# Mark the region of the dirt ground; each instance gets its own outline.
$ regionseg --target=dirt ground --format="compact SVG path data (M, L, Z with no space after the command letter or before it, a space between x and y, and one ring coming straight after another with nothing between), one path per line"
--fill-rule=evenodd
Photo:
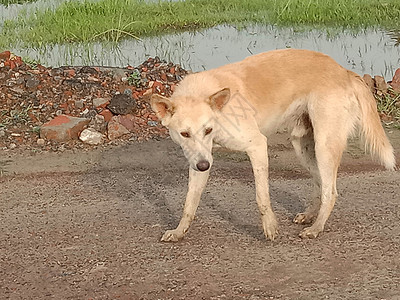
M175 227L179 223L186 190L188 167L181 150L169 140L153 141L100 150L18 155L3 151L0 156L0 299L293 299L400 299L400 172L385 171L366 156L353 144L349 146L341 167L338 182L339 199L322 235L317 240L302 240L297 236L303 227L291 222L296 213L302 211L311 185L310 178L298 163L285 134L272 138L270 144L271 198L280 223L280 236L275 242L265 241L255 199L255 191L251 167L246 155L217 150L210 180L194 221L184 240L175 244L159 242L164 231ZM388 135L400 154L400 130L394 129Z

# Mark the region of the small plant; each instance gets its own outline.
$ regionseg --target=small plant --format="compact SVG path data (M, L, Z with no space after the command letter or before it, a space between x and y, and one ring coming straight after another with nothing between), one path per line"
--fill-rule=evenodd
M1 111L0 116L2 120L0 124L0 126L5 127L9 125L26 124L30 121L29 111L33 108L30 106L27 107L19 109L13 109L9 111L5 110Z
M388 93L383 94L379 96L380 95L375 95L376 101L377 99L377 107L379 112L393 119L395 128L400 127L400 94L395 92L391 89L389 89Z
M35 134L39 136L40 134L40 126L35 126L32 128L32 132Z
M32 69L37 69L38 65L40 65L41 64L39 60L33 59L29 57L24 57L23 56L22 61Z
M141 75L139 71L140 70L134 69L136 70L133 70L132 74L129 75L127 79L129 85L133 85L137 88L140 87L141 81Z

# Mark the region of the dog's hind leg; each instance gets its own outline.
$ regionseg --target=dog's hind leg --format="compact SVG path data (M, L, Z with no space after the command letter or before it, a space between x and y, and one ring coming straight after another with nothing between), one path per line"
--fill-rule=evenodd
M316 238L319 233L323 231L326 222L334 206L337 196L336 185L337 173L341 158L347 142L347 139L353 129L354 121L350 116L351 110L344 108L346 103L345 99L331 98L326 98L323 106L318 107L313 111L314 115L310 117L313 125L315 146L315 155L318 168L320 183L320 189L321 193L320 200L321 201L319 211L315 221L312 226L304 229L299 235L303 238Z
M320 206L321 185L318 167L315 154L315 146L313 129L309 119L308 114L304 114L294 127L292 132L291 141L297 156L298 156L303 166L311 173L313 180L313 190L306 209L304 213L298 213L292 222L299 224L310 224L317 216Z
M268 165L267 142L266 137L260 134L260 137L255 138L252 144L246 151L251 161L255 179L256 191L256 199L260 212L265 236L271 240L274 240L278 233L276 217L272 209L270 201L268 177Z
M170 242L174 242L178 241L183 238L195 216L195 213L198 207L202 193L206 185L209 175L209 170L202 172L196 171L190 167L189 172L189 179L188 190L187 194L184 208L183 215L177 228L173 230L167 230L163 236L162 235L161 241Z

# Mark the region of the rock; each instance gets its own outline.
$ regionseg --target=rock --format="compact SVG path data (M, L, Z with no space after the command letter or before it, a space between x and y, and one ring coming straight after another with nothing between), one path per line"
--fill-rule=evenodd
M9 60L11 55L11 52L9 51L3 51L5 52L1 52L0 55L0 60Z
M152 127L154 127L158 125L158 122L156 121L151 120L147 122L148 125Z
M400 93L400 68L398 68L395 73L393 78L390 84L394 91Z
M6 134L5 130L4 129L0 129L0 137L4 137Z
M107 123L105 120L104 116L103 116L99 114L92 119L89 125L89 127L94 129L96 131L103 133L105 133L107 128Z
M108 124L107 128L108 132L108 137L110 140L114 140L126 134L130 133L128 129L119 122L119 116L115 116L114 115Z
M40 146L44 146L45 144L45 140L41 138L40 137L37 141L37 144Z
M30 76L26 81L25 86L28 88L35 88L40 84L40 80L39 80L33 76Z
M107 107L112 113L117 114L127 114L133 112L136 108L136 102L130 95L124 94L117 94L112 97L112 98L110 102Z
M385 80L382 76L374 76L375 84L376 89L377 93L385 94L387 91L389 86L388 85Z
M117 68L118 69L113 70L113 79L117 81L122 81L122 77L123 78L126 76L125 71L125 70Z
M131 97L132 97L133 92L132 91L132 90L128 88L124 90L123 94L127 95Z
M9 89L11 90L11 91L17 94L20 94L21 95L25 93L25 90L21 89L23 88L17 87L13 87Z
M135 127L135 116L131 114L126 114L128 115L123 115L119 116L118 120L120 124L121 124L130 131L134 131Z
M365 82L370 89L372 93L375 93L375 82L373 78L368 74L364 74L363 77L364 82Z
M40 131L40 137L44 139L54 140L59 141L65 141L73 139L78 139L79 133L89 124L90 120L85 118L81 118L64 115L59 115L50 121L41 126Z
M54 77L55 76L59 75L57 76L63 75L64 71L63 68L54 68L49 70L49 75Z
M97 98L93 99L93 107L98 108L104 108L109 104L109 100L105 98Z
M101 143L103 136L103 134L94 130L95 129L88 128L90 129L84 129L81 133L79 137L80 140L85 143L92 145L97 145Z
M82 67L79 71L79 73L93 74L92 75L99 73L98 72L95 68L87 66Z
M110 121L113 116L113 115L110 110L106 109L105 109L103 110L99 113L99 114L104 117L105 121L108 122Z
M75 100L74 103L75 107L79 109L83 108L84 106L84 100L82 99L78 99L80 100Z

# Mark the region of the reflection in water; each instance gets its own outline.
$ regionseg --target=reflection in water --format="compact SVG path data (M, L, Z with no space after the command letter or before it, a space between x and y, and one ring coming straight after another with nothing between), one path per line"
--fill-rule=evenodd
M393 30L389 32L390 37L395 41L395 46L400 46L400 31L398 30Z
M23 5L19 4L11 4L7 6L3 5L0 5L0 26L5 20L9 20L17 18L21 13L31 14L37 11L41 11L46 9L50 9L52 10L59 6L63 2L66 0L54 0L50 1L46 0L39 0L32 2L24 3Z
M188 32L145 38L141 41L133 40L127 40L120 42L117 46L113 46L96 43L91 45L58 45L39 50L18 48L12 50L17 54L39 60L42 64L50 66L71 65L87 65L122 66L139 64L148 56L156 56L181 64L184 68L199 71L216 67L232 62L238 61L250 55L270 50L289 47L315 50L323 52L331 56L343 66L360 74L383 75L387 80L391 79L396 69L400 67L400 47L396 46L399 42L399 34L389 33L376 29L369 29L359 33L348 31L331 34L317 30L298 32L291 28L279 28L272 26L253 26L238 30L231 26L216 26L218 27L197 32Z

